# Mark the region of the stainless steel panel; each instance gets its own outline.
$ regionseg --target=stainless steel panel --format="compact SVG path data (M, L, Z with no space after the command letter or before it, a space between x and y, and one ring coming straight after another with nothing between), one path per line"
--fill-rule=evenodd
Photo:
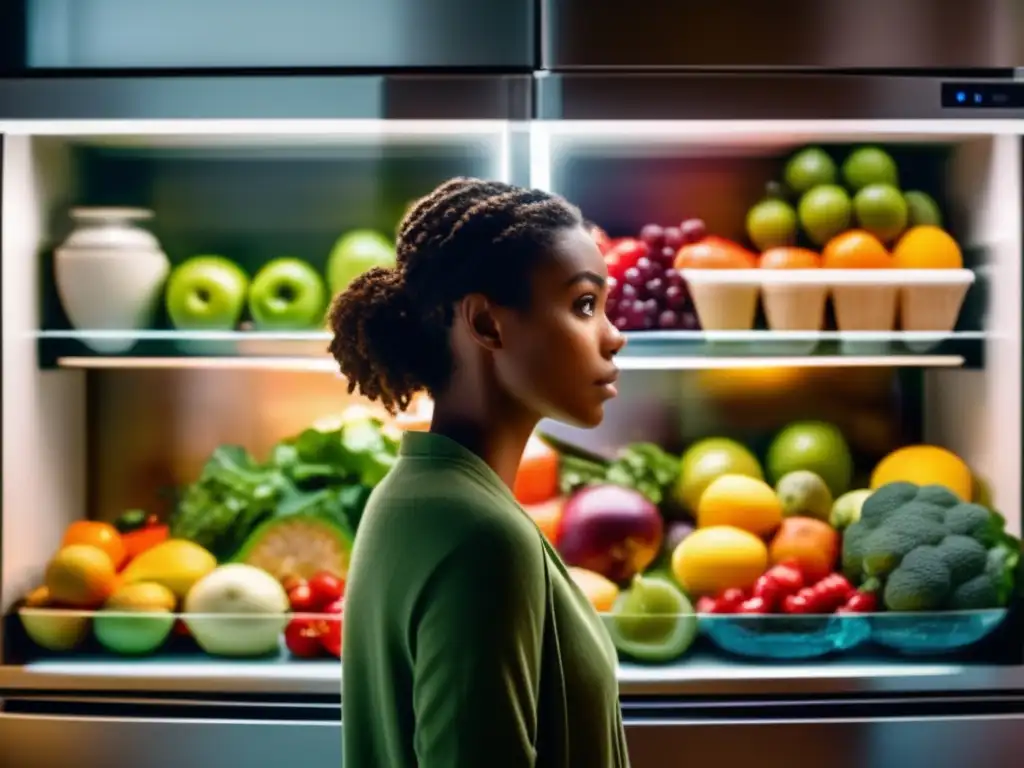
M197 76L77 78L44 77L0 80L0 120L149 119L526 119L531 114L530 75L406 75Z
M172 3L129 0L28 0L28 63L30 67L57 68L364 67L532 67L534 54L534 3L530 0L399 0L290 0L176 0Z
M537 79L537 118L548 120L659 120L663 119L710 120L769 120L792 119L851 120L892 119L1018 119L1024 116L1024 109L943 109L941 105L941 79L929 77L794 73L660 73L658 72L545 74Z
M808 721L776 719L759 721L679 722L626 726L632 768L667 768L686 765L746 766L755 765L759 768L964 768L971 765L987 768L1019 768L1024 745L1024 715L1017 714L994 717L940 717L896 719L853 719L842 721Z
M0 714L0 768L55 768L62 765L84 768L220 768L235 762L248 768L272 768L300 764L307 768L338 768L342 765L340 721L311 722L180 719L144 720L81 716L54 717Z
M1013 0L806 0L733 0L715 3L708 0L634 0L626 6L616 0L542 0L542 63L548 69L595 67L890 68L1010 68L1024 63L1024 6Z

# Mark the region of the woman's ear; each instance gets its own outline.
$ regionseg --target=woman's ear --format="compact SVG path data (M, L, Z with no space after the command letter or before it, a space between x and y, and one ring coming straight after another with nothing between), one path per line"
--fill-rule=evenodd
M457 312L471 338L479 345L490 351L494 351L502 348L501 327L495 312L493 303L481 294L469 294L460 301Z

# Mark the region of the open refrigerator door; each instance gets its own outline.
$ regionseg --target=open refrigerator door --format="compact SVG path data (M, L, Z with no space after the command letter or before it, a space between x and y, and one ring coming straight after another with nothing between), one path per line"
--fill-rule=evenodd
M389 257L378 248L411 201L451 175L487 176L554 190L582 207L616 280L608 315L627 335L620 391L600 428L586 433L545 422L525 455L515 494L575 570L616 640L631 761L640 768L672 763L672 754L736 765L753 749L799 766L889 764L944 738L951 767L968 751L996 766L1018 714L1024 673L1018 603L1003 590L1008 559L988 569L988 553L1020 533L1021 138L1018 125L1007 119L948 119L932 102L938 83L810 77L544 75L535 78L537 119L527 120L521 77L493 86L523 112L455 110L456 118L172 119L37 120L3 123L3 642L1 725L56 765L89 743L89 765L124 766L132 753L213 766L227 754L268 766L300 753L338 763L341 665L325 639L342 619L308 597L326 570L342 580L364 497L392 463L399 430L428 424L429 402L392 424L348 392L326 350L322 305L343 263ZM964 608L945 564L945 588L894 590L892 577L912 549L851 555L848 532L874 525L873 494L907 481L925 487L924 548L977 534L995 592ZM764 577L780 566L796 571L790 593L764 591ZM717 95L698 119L677 119L699 93ZM599 498L608 485L627 490L611 507ZM773 104L742 97L759 90L777 95ZM875 603L851 604L856 589Z

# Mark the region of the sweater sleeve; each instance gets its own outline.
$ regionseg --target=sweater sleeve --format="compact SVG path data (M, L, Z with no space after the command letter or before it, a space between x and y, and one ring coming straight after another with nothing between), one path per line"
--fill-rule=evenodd
M413 698L415 721L415 748L419 768L527 768L534 767L541 649L545 607L545 568L540 542L528 542L498 521L483 521L442 560L423 589L410 633L414 669Z

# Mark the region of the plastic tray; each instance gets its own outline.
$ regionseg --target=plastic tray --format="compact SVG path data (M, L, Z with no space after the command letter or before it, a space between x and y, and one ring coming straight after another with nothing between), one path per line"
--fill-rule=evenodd
M681 271L687 282L702 329L709 331L750 330L753 326L759 301L763 304L769 328L774 331L820 331L824 328L827 302L831 300L839 331L892 331L899 327L906 331L936 333L936 343L955 328L966 293L975 280L975 273L969 269L946 270L833 270L825 269L795 270L745 269L741 270L687 269Z

